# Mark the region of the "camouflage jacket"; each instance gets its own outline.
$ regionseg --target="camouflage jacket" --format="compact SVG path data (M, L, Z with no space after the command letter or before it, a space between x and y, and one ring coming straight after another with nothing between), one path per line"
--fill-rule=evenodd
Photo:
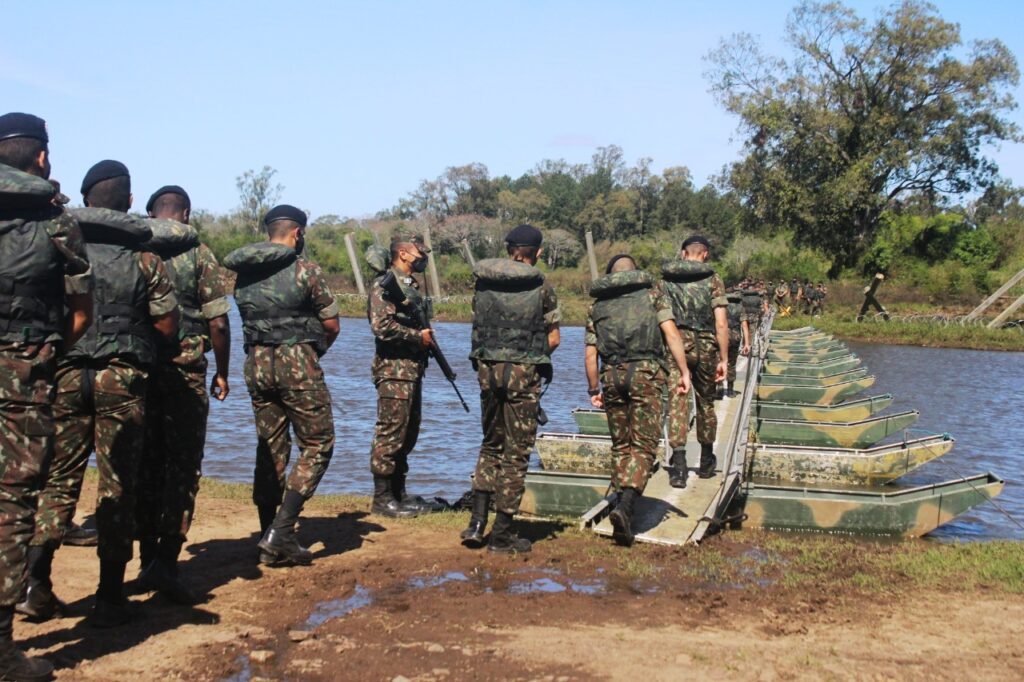
M381 277L374 278L368 296L368 316L370 327L375 339L375 356L370 368L374 381L389 379L414 381L421 378L427 363L428 353L422 343L421 320L426 320L427 316L425 301L420 291L420 285L414 277L405 275L395 269L394 274L405 295L408 305L394 302L381 285Z
M714 309L728 307L724 284L718 274L712 271L710 275L700 276L700 264L690 261L675 261L663 267L663 287L673 304L675 322L679 327L692 330L704 335L715 336L716 328ZM669 273L680 268L682 263L692 263L691 268L698 279L692 279L684 275L677 281L671 281L673 275Z

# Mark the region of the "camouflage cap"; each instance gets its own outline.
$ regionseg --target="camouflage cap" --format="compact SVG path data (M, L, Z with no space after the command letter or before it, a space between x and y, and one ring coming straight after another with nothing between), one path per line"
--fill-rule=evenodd
M391 242L392 245L404 243L410 243L416 245L422 252L427 253L431 251L426 245L422 234L416 233L404 227L399 227L392 233Z

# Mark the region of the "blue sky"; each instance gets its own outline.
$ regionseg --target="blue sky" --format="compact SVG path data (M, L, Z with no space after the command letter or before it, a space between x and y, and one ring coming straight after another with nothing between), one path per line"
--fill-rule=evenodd
M54 175L76 203L83 172L102 157L123 160L132 170L137 208L161 184L185 185L195 206L223 212L237 205L235 178L247 169L272 165L285 189L283 200L311 211L359 217L390 206L423 178L434 177L448 166L482 161L495 174L518 176L546 157L586 162L597 145L619 144L630 162L650 156L656 169L685 164L700 184L737 156L736 120L722 111L707 92L702 57L724 36L746 30L778 50L790 2L605 2L598 0L566 2L212 2L50 2L4 3L5 39L0 45L0 111L29 111L48 119ZM947 1L937 3L944 18L960 23L964 40L999 38L1024 60L1024 3ZM1024 185L1024 148L1007 144L992 154L1007 178ZM861 13L871 15L880 2L852 2ZM1024 88L1014 96L1024 104ZM1024 126L1019 109L1012 117Z

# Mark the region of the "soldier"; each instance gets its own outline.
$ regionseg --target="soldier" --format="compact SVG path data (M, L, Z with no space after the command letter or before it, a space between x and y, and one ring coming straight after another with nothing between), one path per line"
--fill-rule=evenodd
M693 235L682 243L680 259L666 264L663 269L664 289L672 301L675 321L680 330L694 387L698 441L702 447L698 475L702 478L714 477L717 461L713 449L717 428L714 400L717 392L716 385L727 377L728 345L727 301L722 280L706 262L710 255L709 242L703 236ZM687 399L670 392L668 408L669 442L672 448L670 483L673 487L685 488L688 473L685 456L688 410ZM677 377L671 376L670 384L677 383Z
M763 311L763 298L756 287L742 289L738 292L741 297L741 303L744 313L744 317L748 324L755 329L760 327Z
M476 263L471 359L477 371L481 394L481 412L483 439L473 480L473 509L469 526L460 534L465 545L477 548L483 544L489 506L493 497L496 516L488 546L489 551L507 553L531 551L531 542L512 533L512 522L521 502L529 459L535 441L542 379L550 382L552 369L550 356L560 343L560 311L554 290L535 266L542 253L542 236L538 228L522 223L505 237L508 259L485 259Z
M258 439L253 492L261 527L260 562L271 566L287 563L307 565L313 561L311 551L299 545L295 525L306 501L313 495L332 458L335 436L330 396L319 360L339 335L338 307L319 265L302 257L307 216L304 212L287 204L270 209L263 221L270 241L247 245L228 254L224 265L238 274L234 293L242 321L246 359L243 373L253 406ZM299 458L285 479L291 452L290 428L294 431L300 449Z
M228 379L230 339L226 277L209 247L199 243L198 233L189 225L190 197L180 186L164 186L152 195L146 205L152 236L145 246L160 255L172 280L181 311L180 343L158 345L156 362L152 371L146 409L147 444L140 467L136 534L140 541L141 586L158 591L173 601L193 604L195 596L178 578L178 557L192 522L204 450L209 401L206 385L207 353L212 347L217 368L209 390L217 400L224 400L229 392Z
M25 113L10 113L0 116L0 472L0 676L4 679L49 679L54 667L44 660L28 657L16 647L13 638L14 607L24 593L27 562L37 567L52 560L53 549L28 545L33 533L37 494L52 453L54 426L52 408L57 356L61 347L76 343L92 321L92 277L82 236L76 220L63 208L67 200L49 180L50 170L47 129L44 120Z
M816 300L817 314L820 315L825 313L824 309L825 299L827 295L827 289L823 282L819 281L816 290Z
M795 315L797 311L797 306L799 298L800 285L797 277L793 277L789 284L788 290L789 296L789 300L792 311Z
M788 293L788 289L784 281L780 280L779 284L774 290L774 304L779 312L781 312L787 308L786 303L786 298Z
M82 229L95 280L94 319L85 335L69 349L57 368L56 427L54 455L40 499L32 545L56 548L75 510L90 452L95 452L99 476L96 514L100 578L90 624L102 628L124 624L130 617L123 589L125 568L132 555L138 470L144 439L145 396L155 353L156 336L166 343L177 342L179 312L172 284L160 257L141 248L152 232L141 220L128 214L132 201L129 171L121 162L106 160L95 164L85 175L81 189L86 208L73 211ZM34 569L25 610L52 615L55 599L50 588L48 552Z
M734 386L736 375L736 364L739 354L748 355L750 351L750 330L749 319L742 303L743 297L740 292L733 291L727 294L728 305L727 310L727 317L729 328L729 339L727 381L725 396L730 398L736 396Z
M801 286L799 296L801 303L801 312L804 314L810 314L813 297L813 288L809 279L806 278Z
M639 270L630 255L618 255L609 262L605 276L592 283L590 294L595 300L588 313L585 340L585 367L591 402L594 407L606 409L615 460L612 484L618 494L618 500L610 515L615 542L630 546L634 538L631 526L635 502L643 493L656 458L661 431L663 395L667 388L681 395L689 392L690 380L684 348L673 318L672 305L650 274ZM676 386L667 386L666 346L672 356L680 378Z
M374 482L374 494L371 511L392 518L409 518L431 508L425 501L405 494L405 482L408 469L407 457L417 442L421 419L422 381L432 340L426 301L413 274L425 272L429 251L421 236L401 231L392 236L390 251L390 270L402 295L402 301L382 286L384 272L371 283L368 302L368 317L375 340L375 353L371 371L377 391L377 418L370 456L370 467Z

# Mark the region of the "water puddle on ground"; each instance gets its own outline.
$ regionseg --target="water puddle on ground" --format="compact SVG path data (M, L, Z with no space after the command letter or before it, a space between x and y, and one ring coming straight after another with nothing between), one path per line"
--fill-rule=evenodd
M319 602L303 624L303 629L314 629L331 620L344 617L354 611L367 606L373 602L373 592L366 587L356 584L352 595L346 598Z

